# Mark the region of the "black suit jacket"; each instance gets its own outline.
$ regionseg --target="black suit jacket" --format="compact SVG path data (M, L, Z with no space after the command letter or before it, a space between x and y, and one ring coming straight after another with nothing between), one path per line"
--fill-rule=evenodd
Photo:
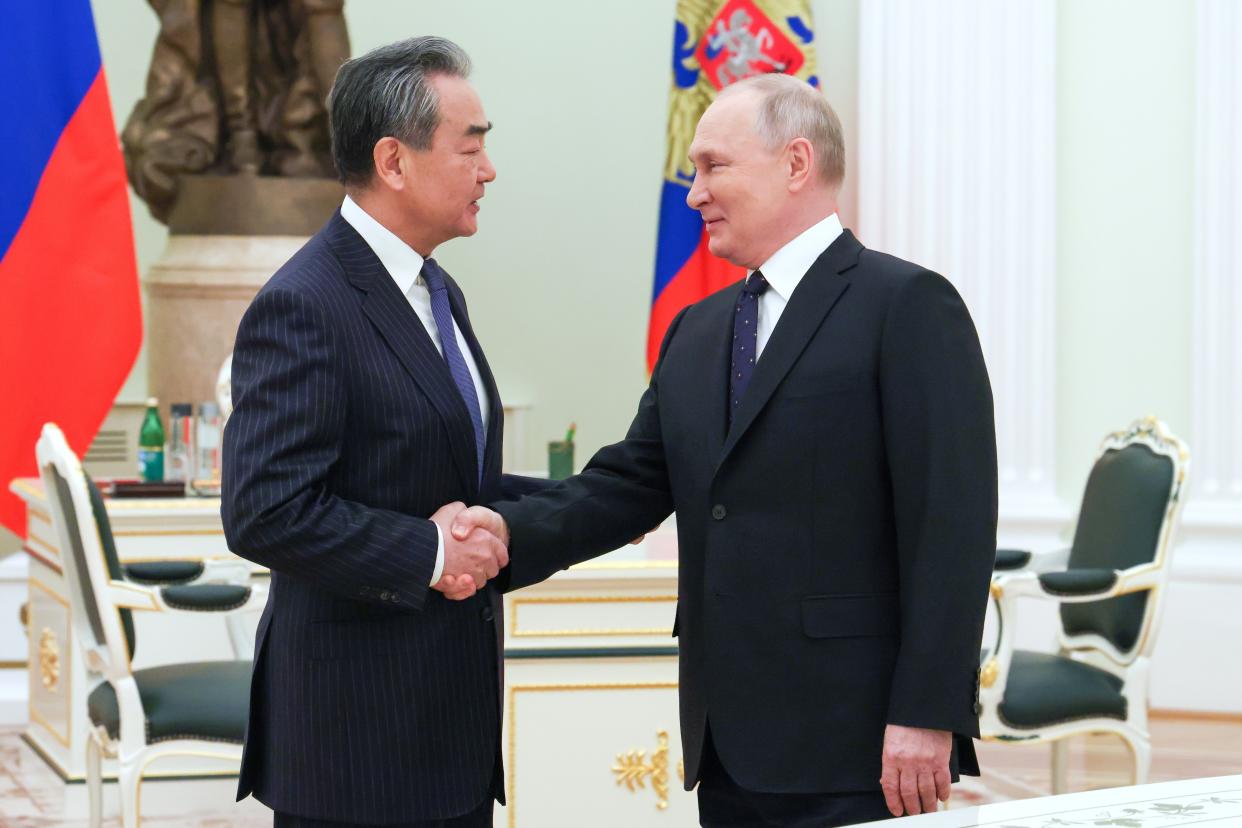
M685 309L671 327L627 438L598 452L582 474L549 491L496 507L511 526L510 589L537 581L568 565L619 546L676 510L679 547L680 706L687 790L697 782L706 721L723 763L743 788L774 792L866 791L879 788L883 732L888 722L956 732L955 768L977 773L971 736L977 736L977 671L988 584L995 550L997 478L992 397L981 350L966 307L947 280L915 265L866 249L846 230L813 265L793 294L767 344L730 430L725 428L733 319L740 283Z
M537 483L500 475L502 412L496 385L469 323L462 292L448 279L452 309L479 367L490 401L487 446L480 485L471 420L446 365L414 311L368 245L338 213L259 292L240 324L233 357L234 410L225 430L222 512L226 537L233 552L272 569L271 593L258 630L249 724L238 795L251 793L275 810L321 819L380 823L443 818L471 811L491 794L503 801L499 746L500 721L501 603L491 587L465 602L452 602L428 587L436 557L437 531L427 518L447 501L484 502L533 489Z

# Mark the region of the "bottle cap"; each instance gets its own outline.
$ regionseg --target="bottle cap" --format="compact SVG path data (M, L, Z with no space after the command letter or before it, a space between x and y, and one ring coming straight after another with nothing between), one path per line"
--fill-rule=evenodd
M199 410L200 417L216 417L220 415L220 410L218 404L213 401L204 401L200 403Z
M175 403L171 405L171 416L175 418L178 417L188 417L192 416L192 405L189 403Z
M147 407L158 407L158 398L152 396L147 399L146 403Z

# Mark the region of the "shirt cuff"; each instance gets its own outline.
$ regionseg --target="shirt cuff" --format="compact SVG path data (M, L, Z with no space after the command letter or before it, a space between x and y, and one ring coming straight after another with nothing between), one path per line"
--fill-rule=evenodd
M441 578L443 573L445 562L445 555L444 540L442 531L438 524L434 524L437 532L437 543L436 562L431 577L430 586L434 586Z

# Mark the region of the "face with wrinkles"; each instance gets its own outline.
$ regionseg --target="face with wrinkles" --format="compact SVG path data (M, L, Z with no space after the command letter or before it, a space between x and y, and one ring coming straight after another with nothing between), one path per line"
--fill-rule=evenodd
M750 92L740 92L717 99L706 111L699 123L688 154L696 172L694 182L687 197L687 204L701 214L708 237L710 253L751 270L757 268L780 246L773 241L782 237L781 207L789 195L782 152L767 149L755 129L759 96Z

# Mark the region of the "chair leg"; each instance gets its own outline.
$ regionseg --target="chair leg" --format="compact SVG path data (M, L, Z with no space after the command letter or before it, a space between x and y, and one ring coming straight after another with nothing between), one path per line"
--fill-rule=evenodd
M1147 783L1149 779L1151 760L1151 747L1149 738L1142 735L1123 736L1131 751L1134 762L1132 778L1132 784L1139 785Z
M253 660L254 654L254 636L248 633L241 615L231 614L225 618L228 634L235 658L239 660Z
M137 760L138 756L127 762L123 761L119 763L118 782L121 810L121 819L123 828L138 828L140 816L138 812L138 797L141 766Z
M1067 793L1068 783L1068 741L1064 739L1059 739L1051 744L1051 781L1052 795Z
M101 828L102 824L103 790L102 767L102 755L103 749L98 731L92 730L87 739L87 753L86 772L89 803L89 828Z

